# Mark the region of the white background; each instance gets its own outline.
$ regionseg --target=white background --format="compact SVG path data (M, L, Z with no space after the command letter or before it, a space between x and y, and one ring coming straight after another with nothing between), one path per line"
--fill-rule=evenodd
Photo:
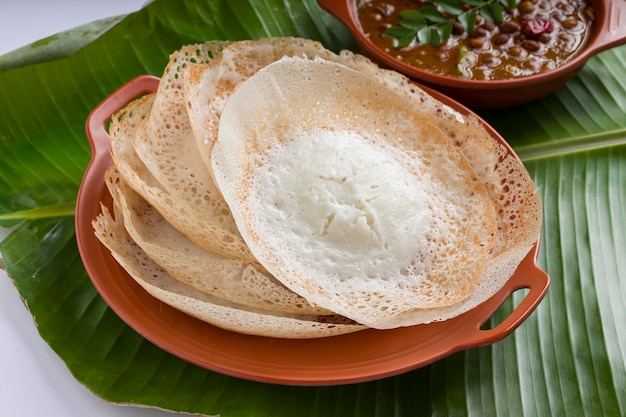
M128 417L165 417L173 414L159 410L109 404L98 398L75 380L60 359L39 336L29 313L21 301L14 286L4 271L0 271L0 416L21 417L48 416L57 417L96 417L105 416ZM53 34L99 19L129 13L139 9L147 0L0 0L0 55ZM0 229L0 240L6 237L8 231Z

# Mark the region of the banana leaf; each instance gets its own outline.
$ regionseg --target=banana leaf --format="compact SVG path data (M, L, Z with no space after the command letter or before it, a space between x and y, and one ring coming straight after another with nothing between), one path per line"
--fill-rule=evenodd
M89 111L119 86L141 73L160 76L170 53L185 44L213 39L251 39L267 36L295 35L320 40L330 49L356 49L353 40L341 24L320 10L314 0L235 0L156 0L133 15L95 23L63 34L61 42L41 42L0 57L0 226L14 228L0 245L1 263L34 317L40 335L63 360L74 377L95 394L110 402L151 406L179 412L228 416L424 416L428 415L531 416L626 416L626 47L615 48L592 58L575 79L549 97L514 108L481 112L482 116L508 140L524 161L544 200L543 238L538 262L551 276L551 290L538 308L512 335L493 345L465 350L423 368L371 382L321 387L296 387L253 382L215 373L185 362L148 342L118 318L100 297L87 276L76 247L73 216L77 190L91 153L83 129ZM495 324L512 311L522 295L515 293L490 320Z

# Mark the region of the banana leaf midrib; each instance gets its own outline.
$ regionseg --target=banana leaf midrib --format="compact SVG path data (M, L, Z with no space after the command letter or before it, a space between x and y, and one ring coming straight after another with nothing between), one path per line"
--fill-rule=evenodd
M626 129L615 130L576 137L555 141L551 141L539 144L526 145L513 147L517 154L523 162L528 162L534 160L551 158L578 153L582 153L626 144Z
M0 221L11 220L13 221L18 220L30 220L46 218L66 217L75 215L75 201L69 201L69 202L23 210L7 213L0 214Z

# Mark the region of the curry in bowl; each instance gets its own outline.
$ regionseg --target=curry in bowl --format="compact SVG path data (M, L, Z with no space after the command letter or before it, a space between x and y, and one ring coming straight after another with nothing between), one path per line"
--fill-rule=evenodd
M392 56L408 64L436 74L476 80L502 80L524 77L550 71L569 61L583 49L589 39L595 17L593 8L583 0L464 0L428 0L424 1L396 0L377 1L366 0L358 3L357 12L360 25L366 36L377 46Z

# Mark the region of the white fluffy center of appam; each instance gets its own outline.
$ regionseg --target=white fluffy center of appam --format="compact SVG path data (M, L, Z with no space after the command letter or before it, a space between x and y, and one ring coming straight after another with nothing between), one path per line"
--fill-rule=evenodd
M438 209L436 202L432 197L428 176L419 161L390 147L385 147L372 142L352 131L319 130L295 133L280 146L271 147L256 178L256 199L267 214L259 225L263 236L272 236L272 246L279 248L278 252L289 253L293 260L310 271L319 270L343 280L355 277L378 278L412 275L429 267L429 256L424 251L426 231L432 236L436 228L433 211Z

